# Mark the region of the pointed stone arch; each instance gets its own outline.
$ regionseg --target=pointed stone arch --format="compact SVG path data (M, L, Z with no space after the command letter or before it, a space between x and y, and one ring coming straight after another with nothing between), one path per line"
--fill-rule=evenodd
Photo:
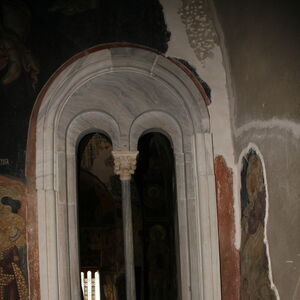
M220 299L219 259L217 221L212 146L206 96L201 86L188 70L160 54L141 48L129 46L98 46L80 53L62 66L51 78L38 97L31 118L28 142L27 161L27 179L32 188L36 190L36 203L33 195L30 203L32 210L36 209L38 218L38 233L40 281L41 299L79 299L80 295L76 203L76 151L78 142L83 135L94 131L104 132L112 141L114 150L136 150L138 138L146 131L154 128L165 132L171 139L174 149L177 190L178 221L179 225L180 291L181 299Z

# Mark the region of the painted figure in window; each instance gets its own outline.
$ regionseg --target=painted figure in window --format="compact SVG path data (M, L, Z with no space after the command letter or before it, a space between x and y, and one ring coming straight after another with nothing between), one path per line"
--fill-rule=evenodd
M25 236L25 223L22 217L17 214L18 211L21 205L19 200L12 199L11 197L3 197L0 202L0 300L28 300L28 293L26 280L24 273L22 260L26 241Z
M266 245L264 241L265 235L266 196L266 192L262 164L258 155L252 150L243 161L241 196L241 207L242 211L241 218L242 233L241 240L241 300L277 299L271 285L269 275L269 264L267 254Z

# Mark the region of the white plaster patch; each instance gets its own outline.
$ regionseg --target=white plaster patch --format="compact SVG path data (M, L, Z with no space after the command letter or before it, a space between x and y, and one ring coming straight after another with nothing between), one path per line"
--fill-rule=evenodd
M268 276L270 281L270 285L275 294L277 299L281 299L280 298L278 291L273 281L272 272L271 257L270 259L269 245L267 237L267 225L269 214L269 201L268 186L266 174L266 170L264 160L262 154L259 149L258 146L253 143L249 143L247 147L241 152L238 163L238 169L239 179L237 184L238 188L237 193L235 199L236 199L234 207L235 211L235 219L236 229L235 244L237 249L240 249L241 241L241 202L240 195L241 183L240 176L243 166L243 158L248 154L250 150L254 150L259 157L261 161L263 170L264 181L266 194L266 207L264 223L264 241L266 248L266 253L268 261Z
M295 139L299 139L300 137L300 124L286 119L271 118L273 119L265 120L255 120L247 123L243 125L236 129L234 133L236 137L240 137L241 136L247 132L252 130L263 129L279 129L287 131L294 135ZM295 140L295 142L297 142L298 143L299 142Z

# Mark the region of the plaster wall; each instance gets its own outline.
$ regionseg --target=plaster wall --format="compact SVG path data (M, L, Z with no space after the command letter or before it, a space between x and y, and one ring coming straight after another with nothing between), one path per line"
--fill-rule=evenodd
M242 151L251 143L255 144L263 156L268 185L269 203L269 215L267 227L267 233L273 279L281 299L299 299L300 257L300 238L298 230L300 225L299 181L300 171L299 153L298 148L300 128L300 106L299 102L300 86L299 76L300 64L298 57L300 50L300 30L298 14L299 6L290 1L286 2L254 1L244 2L232 0L228 1L214 0L218 16L224 35L227 59L227 76L232 81L230 105L231 104L233 136L236 160Z
M217 41L217 36L211 44L211 49L207 51L202 57L197 57L196 53L198 49L193 45L191 45L191 39L200 40L197 30L197 24L191 24L187 26L184 24L181 16L183 8L192 10L194 6L198 7L201 5L207 4L205 10L207 21L213 25L212 11L211 11L207 1L186 1L176 0L172 1L162 0L161 3L163 6L166 23L171 33L171 37L167 54L168 56L182 58L188 61L191 65L195 67L200 77L208 83L212 91L212 102L208 107L210 118L211 131L213 134L214 152L215 156L223 155L229 167L234 168L233 149L230 122L230 116L227 87L226 86L226 75L220 46ZM187 31L190 26L194 27L194 36L189 38ZM217 34L214 27L212 26L215 35Z
M222 299L239 299L239 260L238 243L240 232L240 228L234 224L239 217L238 209L234 210L234 203L238 203L238 180L237 165L234 160L234 152L231 127L230 114L229 95L227 87L228 83L227 81L224 62L218 35L215 25L214 10L211 1L201 0L175 0L173 1L161 0L164 10L165 19L171 34L167 56L182 58L187 61L194 67L201 78L209 84L212 94L212 102L208 107L210 118L210 126L213 138L216 184L217 201L219 232L219 242L221 273Z

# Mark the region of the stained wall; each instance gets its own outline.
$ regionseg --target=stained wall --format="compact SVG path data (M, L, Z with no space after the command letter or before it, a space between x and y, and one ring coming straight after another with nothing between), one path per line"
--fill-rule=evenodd
M281 299L299 299L300 261L300 237L298 231L300 224L300 207L299 198L300 194L298 185L300 173L299 153L298 149L300 128L300 108L299 104L300 84L299 77L300 63L298 57L300 46L299 5L294 1L250 1L244 2L232 0L226 1L215 0L214 2L224 38L224 54L226 59L227 75L229 80L231 117L233 132L233 137L236 161L246 147L251 143L257 146L261 153L264 160L267 184L269 208L266 233L269 247L273 278Z

